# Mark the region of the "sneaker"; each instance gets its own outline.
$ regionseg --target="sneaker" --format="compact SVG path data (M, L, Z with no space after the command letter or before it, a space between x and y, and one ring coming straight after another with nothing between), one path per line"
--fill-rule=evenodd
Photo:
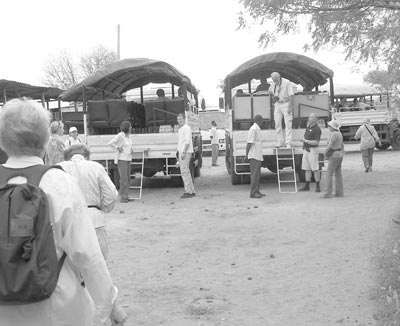
M193 197L191 193L184 193L184 194L180 196L180 197L184 199L185 198L192 198Z
M400 225L400 218L398 217L394 218L392 218L392 221L395 223Z
M372 167L367 168L369 169L369 172L372 172Z
M263 197L267 196L266 195L266 194L259 192L257 193Z
M309 185L308 184L304 185L301 189L300 187L299 191L310 191Z
M264 197L260 194L257 193L253 195L250 195L250 198L262 198Z
M217 164L212 164L212 166L220 166Z
M196 196L196 193L191 193L191 196L194 197Z
M120 202L123 203L128 203L129 201L129 199L121 199Z
M320 197L322 198L332 198L332 195L324 194L324 195Z
M368 165L365 169L366 174L368 171L369 173L369 169Z
M318 183L316 186L316 191L317 193L321 192L320 186Z

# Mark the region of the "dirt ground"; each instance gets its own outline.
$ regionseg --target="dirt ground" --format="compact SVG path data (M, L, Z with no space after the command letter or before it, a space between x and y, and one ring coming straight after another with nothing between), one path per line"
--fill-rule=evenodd
M114 211L108 215L108 232L110 240L110 252L108 264L115 283L120 291L120 303L129 315L126 325L213 326L279 326L374 325L376 283L373 259L374 253L385 240L385 232L394 226L391 218L399 212L399 184L400 168L399 151L375 151L373 173L364 173L360 153L347 153L343 162L343 170L345 198L324 199L315 191L290 194L279 194L276 176L263 169L261 191L267 195L264 199L249 199L249 185L232 186L225 168L224 157L219 158L220 167L211 167L210 157L205 157L201 176L195 183L197 197L188 199L179 199L184 189L172 187L167 178L161 177L145 180L142 200L124 204L118 203Z

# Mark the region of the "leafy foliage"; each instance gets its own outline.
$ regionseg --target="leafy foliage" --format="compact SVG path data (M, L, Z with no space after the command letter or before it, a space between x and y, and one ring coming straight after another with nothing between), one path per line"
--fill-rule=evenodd
M277 36L296 32L305 25L312 38L311 44L305 43L304 50L312 49L316 51L327 45L334 46L343 46L347 59L352 59L359 63L371 59L377 62L381 61L391 65L399 63L398 55L400 48L400 27L398 23L400 18L400 1L378 0L239 0L246 10L239 15L239 29L247 26L250 20L265 26L267 30L260 35L259 42L265 47L276 41ZM274 24L272 30L270 23Z
M396 107L400 107L400 71L399 67L389 67L389 70L375 70L371 71L364 77L364 81L376 85L382 91L388 93Z
M45 78L44 83L52 87L57 87L63 89L67 89L76 84L81 80L85 78L101 67L118 59L115 52L102 45L99 45L91 50L90 52L81 56L78 64L76 58L66 49L60 51L59 55L50 57L47 61L44 68Z

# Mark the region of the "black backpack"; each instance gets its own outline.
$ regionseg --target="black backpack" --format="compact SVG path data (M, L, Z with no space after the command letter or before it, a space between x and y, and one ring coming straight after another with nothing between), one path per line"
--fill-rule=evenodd
M60 271L66 256L65 251L60 260L57 259L56 249L49 214L49 202L46 194L38 185L44 173L51 168L62 168L54 166L37 165L25 168L17 169L6 168L0 165L0 301L0 305L11 305L26 304L41 301L50 297L56 287ZM24 184L7 184L8 180L17 176L24 176L28 181Z

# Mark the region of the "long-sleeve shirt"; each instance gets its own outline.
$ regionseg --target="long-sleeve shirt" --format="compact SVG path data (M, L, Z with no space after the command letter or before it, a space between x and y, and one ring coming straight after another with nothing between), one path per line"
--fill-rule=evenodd
M116 153L118 160L127 161L131 161L132 159L132 142L131 138L126 136L125 132L120 132L114 137L109 141L108 145L112 147L116 152ZM122 152L119 152L118 148L122 148Z
M84 195L88 206L97 206L99 209L94 208L90 210L92 221L95 228L102 227L106 225L105 217L104 213L110 212L113 208L118 195L116 188L107 174L103 166L97 162L86 160L81 154L77 154L72 157L70 161L65 161L58 164L66 171L66 172L74 177L78 183Z
M186 151L188 153L193 153L192 134L190 126L186 124L181 127L180 128L178 132L178 147L177 149L179 153L183 153L184 151L185 145L189 145Z
M112 281L104 259L102 255L94 228L90 219L86 218L88 211L82 192L73 177L58 169L51 169L42 176L39 186L47 194L50 206L50 215L58 259L64 251L67 255L60 274L56 288L50 298L42 301L25 305L0 305L0 325L37 326L49 325L53 326L80 325L92 325L95 307L100 318L104 323L111 313L117 294L117 290ZM21 168L44 163L39 157L25 156L23 157L10 157L4 166L12 168ZM23 183L21 177L11 178L10 182ZM81 285L80 273L84 279L85 287Z
M326 157L328 152L332 152L332 154L328 156L338 157L343 156L344 152L343 136L342 135L339 131L332 131L328 141L328 144L325 150L325 155Z
M361 139L360 144L360 149L362 150L372 148L376 147L375 146L375 142L379 140L379 137L374 127L370 124L364 124L358 128L354 137L356 139Z

